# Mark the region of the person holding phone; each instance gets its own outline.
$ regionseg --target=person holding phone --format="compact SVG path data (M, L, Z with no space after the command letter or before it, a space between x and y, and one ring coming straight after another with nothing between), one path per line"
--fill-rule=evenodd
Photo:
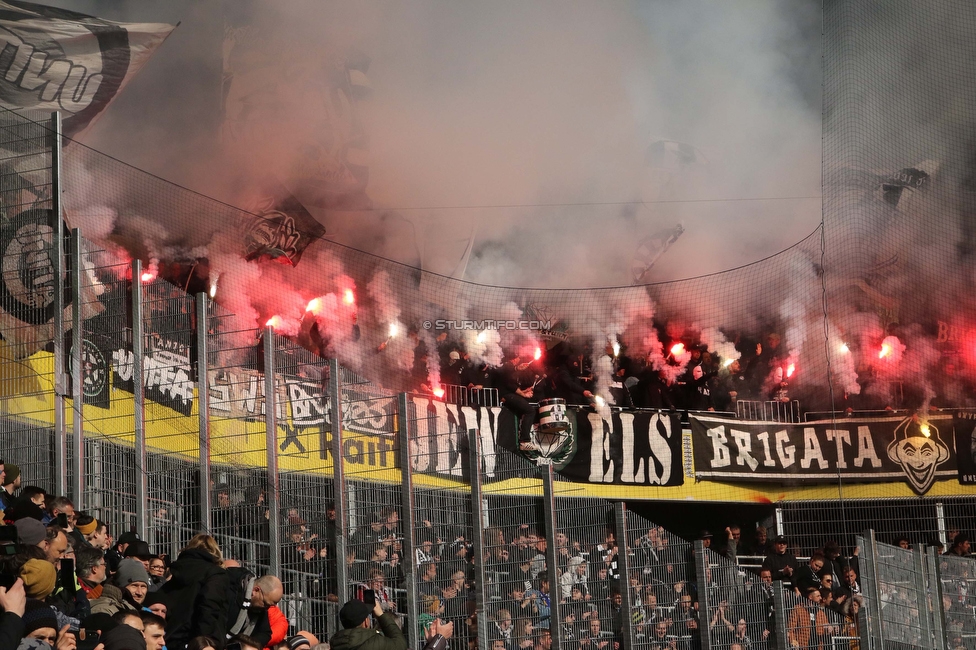
M348 601L339 611L339 619L343 629L336 633L329 641L332 650L407 650L407 642L394 614L384 611L379 601L374 595L372 604L357 600ZM371 629L370 614L374 617L378 625L378 630ZM363 593L367 600L370 594Z

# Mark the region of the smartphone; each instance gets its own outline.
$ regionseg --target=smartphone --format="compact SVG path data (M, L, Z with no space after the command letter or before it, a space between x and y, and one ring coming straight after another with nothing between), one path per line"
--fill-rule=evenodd
M100 644L100 636L97 630L90 630L80 629L75 635L77 640L76 645L76 650L92 650Z
M0 587L9 590L14 584L17 580L19 576L7 574L0 574Z
M62 588L69 594L74 594L76 591L74 560L70 558L61 558L59 574Z
M57 525L63 529L68 529L68 519L66 513L61 513L56 516L56 521Z
M362 602L370 606L374 606L376 602L376 595L374 590L368 589L364 589L362 592Z

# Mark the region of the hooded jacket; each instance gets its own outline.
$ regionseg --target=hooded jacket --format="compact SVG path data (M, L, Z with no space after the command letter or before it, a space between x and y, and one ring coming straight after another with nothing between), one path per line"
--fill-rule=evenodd
M189 549L183 551L170 567L171 577L157 592L166 600L168 610L167 615L166 637L168 647L180 647L194 637L204 635L214 637L222 646L227 630L226 618L229 582L226 571L219 565L214 557L202 549Z
M341 630L328 640L332 650L407 650L407 643L402 631L397 624L395 616L389 613L384 613L378 620L380 630L359 627Z

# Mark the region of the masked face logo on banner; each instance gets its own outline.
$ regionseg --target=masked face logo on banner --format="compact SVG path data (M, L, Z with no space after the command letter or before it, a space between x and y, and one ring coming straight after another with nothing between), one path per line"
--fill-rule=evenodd
M895 428L894 439L887 448L888 458L901 466L910 484L917 494L921 495L928 491L934 481L937 467L949 459L949 450L939 437L939 431L936 425L920 420L916 415L903 421Z
M566 467L576 454L577 448L577 432L576 412L568 407L563 399L550 399L541 401L539 411L539 422L533 426L530 437L535 448L526 453L527 457L538 465L553 465L557 471Z

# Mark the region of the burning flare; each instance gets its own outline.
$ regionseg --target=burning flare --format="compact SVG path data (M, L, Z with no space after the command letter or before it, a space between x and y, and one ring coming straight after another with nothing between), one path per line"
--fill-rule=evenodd
M444 389L442 387L438 386L438 387L433 388L432 393L433 391L433 395L439 399L444 397L445 393Z
M614 358L619 357L621 348L619 341L615 340L614 340L612 344L612 350Z
M542 351L540 347L536 347L534 353L534 360L539 360L542 356Z
M887 342L883 342L880 350L878 355L879 359L889 358L893 349L891 344Z
M282 325L283 321L281 317L276 314L266 321L266 326L275 329L279 328Z
M684 354L685 350L685 346L680 342L673 345L670 349L671 355L676 357Z
M352 289L345 289L343 296L343 302L348 305L351 305L355 304L355 295Z
M144 271L140 276L142 283L146 283L150 282L156 278L153 273L149 271Z
M322 306L322 302L320 298L316 297L309 301L306 307L306 312L309 312L316 316Z
M399 331L399 326L395 323L390 323L389 328L388 334L390 339L394 338L398 335Z
M787 378L791 378L794 373L796 369L795 364L791 363L787 366L786 370L786 374L785 372Z
M931 437L930 429L928 423L923 420L920 424L920 430L923 436L927 438Z

